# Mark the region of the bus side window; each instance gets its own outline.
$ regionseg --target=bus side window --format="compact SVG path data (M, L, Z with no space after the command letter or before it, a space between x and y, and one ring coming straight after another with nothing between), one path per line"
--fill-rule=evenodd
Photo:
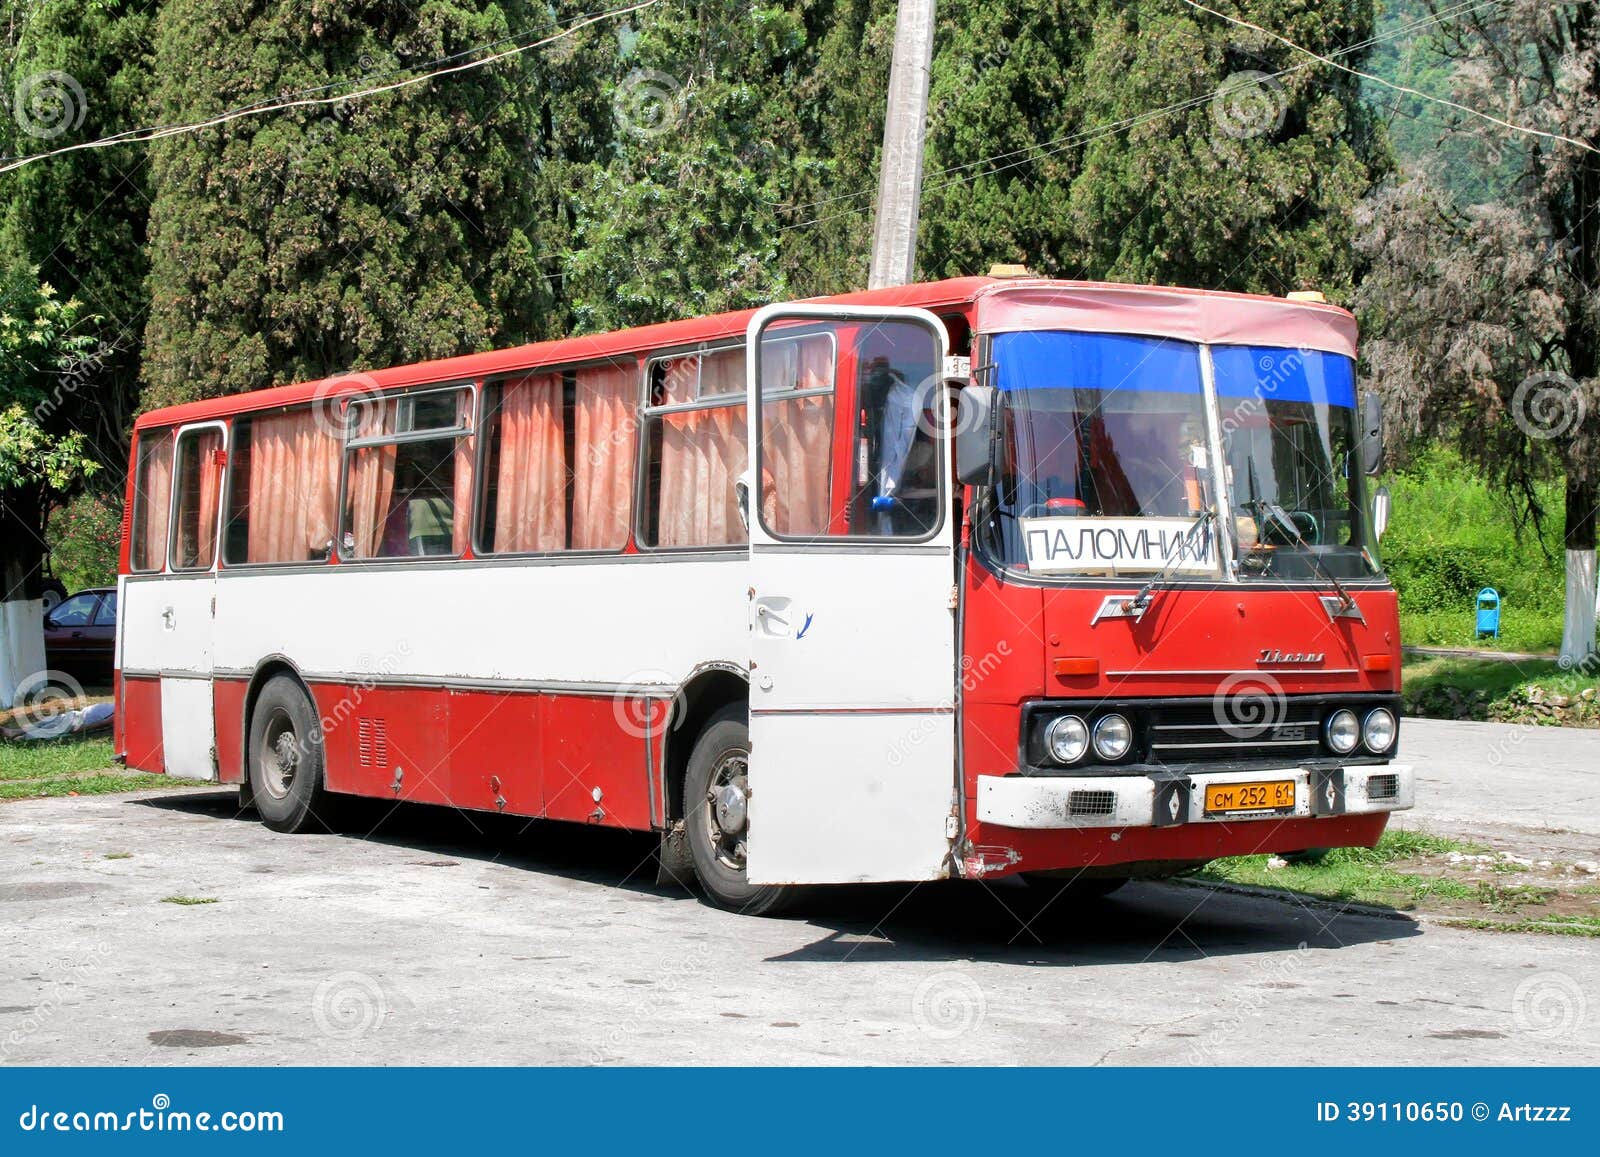
M467 550L472 487L473 433L473 391L464 387L419 390L410 394L353 400L347 410L349 429L346 457L345 507L340 554L347 559L401 558L460 555Z
M321 414L307 407L282 412L240 416L234 420L227 516L224 539L224 562L231 565L325 561L332 547L336 515L340 457L338 437Z
M637 367L617 364L525 375L489 384L485 407L485 473L477 548L484 553L542 553L569 550L620 550L626 543L632 486L637 396Z
M717 351L665 359L651 365L651 395L643 415L648 453L645 501L639 536L644 545L665 548L721 547L745 542L746 536L739 512L733 483L747 467L744 348L740 346Z

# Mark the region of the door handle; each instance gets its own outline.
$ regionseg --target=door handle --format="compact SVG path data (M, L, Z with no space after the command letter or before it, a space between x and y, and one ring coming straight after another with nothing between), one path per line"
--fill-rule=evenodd
M790 600L786 598L764 598L755 600L756 625L761 634L768 637L786 638L792 636L792 625L786 616L780 612L789 610Z
M83 637L83 631L73 631L70 636L70 637L74 639L78 639Z
M172 605L164 608L161 612L164 624L166 630L173 630L175 626L175 611Z

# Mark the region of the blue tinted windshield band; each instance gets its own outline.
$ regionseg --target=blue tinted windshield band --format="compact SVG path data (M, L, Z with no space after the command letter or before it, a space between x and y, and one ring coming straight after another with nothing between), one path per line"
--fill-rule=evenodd
M1198 346L1180 340L1064 331L1005 332L993 338L998 388L1003 391L1056 389L1131 390L1198 394L1201 388Z
M1221 397L1259 397L1265 400L1314 403L1353 408L1355 403L1355 383L1352 359L1337 354L1270 347L1214 346L1212 352L1217 393Z

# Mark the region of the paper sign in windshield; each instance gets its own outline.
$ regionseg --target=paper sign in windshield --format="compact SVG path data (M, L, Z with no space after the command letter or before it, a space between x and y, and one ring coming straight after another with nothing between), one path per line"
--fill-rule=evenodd
M1216 536L1211 522L1197 528L1195 520L1184 518L1146 517L1122 518L1082 517L1024 517L1020 521L1030 573L1049 574L1102 572L1159 571L1170 566L1173 573L1214 573L1218 568Z

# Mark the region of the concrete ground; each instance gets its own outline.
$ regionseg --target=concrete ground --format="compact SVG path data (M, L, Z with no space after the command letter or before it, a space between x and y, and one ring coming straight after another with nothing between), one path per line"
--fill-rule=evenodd
M370 812L371 835L278 836L235 812L233 791L188 791L0 804L0 1064L649 1063L742 1064L1600 1064L1600 946L1591 940L1474 932L1175 884L1134 884L1096 907L1036 913L1024 888L962 884L830 891L791 919L730 916L653 882L648 839L411 807ZM1424 768L1423 827L1448 817L1560 821L1575 840L1593 846L1595 734L1555 740L1560 777L1540 776L1545 737L1521 740L1514 768L1483 766L1484 740L1406 721L1408 757Z

